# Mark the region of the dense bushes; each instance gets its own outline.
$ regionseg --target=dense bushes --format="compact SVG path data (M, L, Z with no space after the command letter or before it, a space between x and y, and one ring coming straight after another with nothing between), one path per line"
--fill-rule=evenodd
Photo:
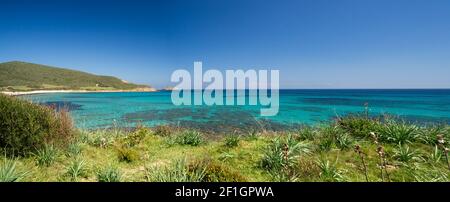
M50 144L54 145L58 147L67 145L73 137L72 124L71 118L67 112L63 110L57 112L50 108L33 104L27 101L4 95L0 95L0 146L8 156L25 156Z

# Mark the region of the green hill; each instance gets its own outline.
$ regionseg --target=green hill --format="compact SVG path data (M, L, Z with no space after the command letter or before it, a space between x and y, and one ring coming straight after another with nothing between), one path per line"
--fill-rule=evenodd
M130 90L138 88L144 88L149 86L147 86L132 84L115 77L109 76L101 76L73 70L48 66L23 62L14 61L12 62L0 63L0 90L5 91L18 91L41 90Z

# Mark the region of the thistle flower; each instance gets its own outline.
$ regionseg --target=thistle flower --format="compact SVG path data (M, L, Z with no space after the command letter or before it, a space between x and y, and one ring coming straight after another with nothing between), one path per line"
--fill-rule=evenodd
M359 145L355 145L354 151L359 154L360 152L361 154L361 149Z

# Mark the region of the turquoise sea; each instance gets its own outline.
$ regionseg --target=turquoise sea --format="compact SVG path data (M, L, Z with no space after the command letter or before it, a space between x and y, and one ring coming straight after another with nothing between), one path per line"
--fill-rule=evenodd
M279 94L280 100L279 112L276 116L268 117L259 117L261 106L252 106L248 105L240 106L174 106L171 101L171 92L167 91L155 92L75 93L40 94L21 96L34 102L47 105L52 105L58 108L64 107L69 109L77 127L89 129L100 128L106 128L114 126L123 127L132 127L138 124L153 126L160 124L172 124L184 127L189 127L216 132L227 131L257 129L262 127L269 129L278 130L305 124L313 125L329 121L338 116L343 116L350 113L364 113L366 103L368 104L369 114L373 116L388 114L408 121L420 123L450 123L450 90L440 90L281 90Z

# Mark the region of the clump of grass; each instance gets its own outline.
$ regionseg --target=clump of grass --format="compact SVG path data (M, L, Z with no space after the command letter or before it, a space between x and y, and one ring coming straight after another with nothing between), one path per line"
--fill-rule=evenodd
M72 157L77 156L81 154L81 147L79 143L73 143L69 144L67 148L66 155L68 157Z
M169 136L173 133L174 129L172 127L165 125L160 125L153 128L153 133L158 136L162 136L165 137Z
M321 138L318 143L317 146L318 151L324 152L328 152L329 151L333 148L334 142L334 140L330 138L326 137L325 138Z
M16 182L21 180L27 173L18 171L16 165L16 160L12 160L8 159L5 157L1 163L0 166L0 182Z
M434 145L438 142L438 138L441 134L442 136L442 138L445 138L442 134L445 134L445 127L441 125L436 125L438 126L425 127L421 128L418 132L418 136L421 141L426 144L430 145Z
M403 145L399 144L397 148L394 151L394 155L393 157L399 161L406 163L410 162L414 160L420 160L421 157L418 154L415 150L409 149L411 148L407 145Z
M181 145L184 145L197 146L204 142L204 140L202 135L200 132L193 130L188 130L184 131L175 138L175 142Z
M387 120L386 124L385 124L379 129L380 141L386 142L389 143L402 144L411 143L416 141L419 135L418 131L419 129L417 126L408 124L403 122L399 122L391 120Z
M310 154L310 145L302 141L297 141L292 135L288 135L286 138L280 137L275 138L263 151L263 157L261 161L261 167L271 172L279 172L283 170L291 170L297 162L298 158L302 155Z
M117 167L109 166L97 172L97 178L99 182L120 182L122 177L122 175L120 171Z
M38 166L45 166L47 167L51 165L56 161L58 153L57 149L52 145L44 145L46 146L42 149L37 150L35 154L34 155L36 159L36 162Z
M232 153L226 152L224 152L220 154L218 158L218 159L222 161L226 161L235 157L237 156Z
M86 143L93 146L103 148L105 148L113 144L118 137L122 137L126 135L122 132L117 131L119 130L112 130L102 129L104 130L86 131L81 131L81 140Z
M78 178L81 177L85 177L87 173L86 164L84 160L80 158L77 158L71 162L68 166L67 168L66 175L73 181L78 181Z
M439 146L435 146L435 147L432 153L427 156L428 163L429 162L433 164L436 164L441 162L442 160L442 153L438 147Z
M313 157L303 157L301 158L300 158L296 167L296 178L297 176L299 180L311 180L313 179L320 174L320 171Z
M414 181L419 182L448 182L449 180L449 175L445 172L439 170L429 169L416 169L412 172L413 178L414 176Z
M156 166L146 168L146 177L147 181L156 182L200 182L204 179L205 173L205 167L200 167L193 169L189 169L186 159L178 159L173 164L163 167L154 167Z
M191 162L188 166L188 168L190 172L194 172L197 170L204 170L204 175L202 179L200 180L203 182L242 182L246 181L246 178L237 172L226 166L221 163L211 159L212 158L205 158Z
M304 127L303 127L299 130L297 134L299 139L302 140L308 140L313 141L316 137L316 132L313 128L306 126Z
M121 146L117 147L117 153L119 161L123 161L129 163L134 162L138 160L139 160L140 156L138 151L132 148L125 147Z
M121 140L123 144L124 145L128 147L134 147L134 146L139 144L144 138L146 135L150 133L149 129L141 127L140 127L133 132L129 134L124 136Z
M320 178L322 181L333 182L339 182L344 180L344 178L341 170L337 168L337 158L335 162L336 163L331 164L328 160L323 159L325 158L321 158L317 161L317 165L320 170Z
M343 133L345 134L341 134L337 135L336 140L336 145L339 149L344 150L351 148L354 142L352 138L347 134Z
M318 150L324 152L330 151L333 147L333 145L335 145L342 149L350 148L353 141L351 140L349 136L346 135L344 130L337 125L330 125L328 126L323 126L319 127L319 130L318 132L319 134L317 139L319 140L318 144L317 142Z
M236 147L239 145L240 137L236 135L229 135L231 136L227 136L224 141L224 145L227 147L231 148Z
M254 131L249 132L246 137L247 140L257 140L260 136L261 134L256 130L252 130Z

